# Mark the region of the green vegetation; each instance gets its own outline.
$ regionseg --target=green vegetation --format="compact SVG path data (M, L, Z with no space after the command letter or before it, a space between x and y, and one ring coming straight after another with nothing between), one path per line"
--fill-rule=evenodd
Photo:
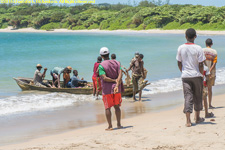
M221 7L194 5L170 5L165 3L161 0L144 0L136 6L118 4L114 5L106 4L87 4L68 7L69 6L58 6L39 4L30 5L30 4L9 5L5 4L0 4L0 28L5 28L8 26L13 26L13 28L19 28L32 27L36 29L47 30L62 28L73 30L91 29L110 30L124 29L143 30L154 29L156 28L168 30L173 29L186 29L190 27L200 30L225 30L225 6ZM169 0L166 1L169 3Z

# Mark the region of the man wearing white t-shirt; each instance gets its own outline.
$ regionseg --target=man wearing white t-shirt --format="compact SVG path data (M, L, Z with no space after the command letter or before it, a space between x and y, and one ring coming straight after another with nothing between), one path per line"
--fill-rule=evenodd
M202 48L198 45L194 44L194 40L197 38L196 31L191 28L186 30L185 34L187 41L188 42L184 44L180 46L179 46L176 58L178 62L178 66L182 74L181 76L183 84L183 89L185 102L183 111L186 115L186 120L187 118L186 125L187 127L191 127L191 122L190 115L193 111L193 104L194 106L196 123L200 123L204 121L204 118L200 118L200 110L202 110L202 100L203 80L203 63L205 60L205 56Z
M205 64L206 62L207 67L209 68L210 74L211 74L207 85L208 87L208 94L209 104L209 108L215 108L212 105L212 86L216 85L215 84L216 74L216 70L217 56L217 52L216 50L211 48L213 44L213 43L212 39L208 38L205 42L206 46L207 47L203 49L206 59Z

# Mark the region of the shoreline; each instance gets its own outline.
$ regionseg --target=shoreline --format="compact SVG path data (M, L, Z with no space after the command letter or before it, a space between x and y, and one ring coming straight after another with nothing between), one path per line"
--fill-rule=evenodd
M185 30L164 30L160 29L142 30L133 30L129 29L121 30L101 30L97 29L87 30L77 30L59 29L54 29L53 31L39 30L32 28L25 28L13 30L11 29L13 28L9 27L5 29L0 29L0 33L2 32L19 33L82 33L80 32L85 33L145 33L154 34L158 33L163 34L184 34L185 32ZM225 35L225 31L218 31L200 30L196 30L199 35Z
M83 102L83 104L76 103L75 105L68 106L59 108L58 110L57 108L47 111L35 112L32 114L14 115L13 114L8 116L10 118L0 119L0 132L4 135L0 137L0 146L8 145L25 142L25 141L58 134L95 126L107 123L104 112L104 106L101 100L93 102L89 101ZM130 98L124 98L121 109L122 115L122 119L126 119L136 117L143 114L148 113L162 112L176 108L182 105L181 104L180 100L182 97L182 91L173 91L175 92L157 94L149 95L143 95L143 99L142 103L135 102ZM19 125L22 132L18 131L15 125ZM85 113L86 115L81 114ZM115 120L115 117L112 118ZM7 121L3 120L7 119ZM77 115L70 115L75 114Z
M191 128L185 127L185 116L182 112L183 106L179 106L173 109L160 112L146 113L130 118L122 119L122 123L125 129L111 131L109 132L103 130L107 127L107 123L102 124L90 127L87 127L58 134L54 135L46 136L30 140L27 142L18 142L20 143L0 146L0 148L5 150L10 149L21 149L25 150L36 149L42 149L47 150L56 149L94 149L127 149L131 148L136 149L191 149L223 149L225 142L224 143L225 135L222 133L225 129L224 123L225 101L224 102L225 94L213 96L213 103L216 107L216 109L210 109L215 115L214 122L207 118L204 123L195 125L195 122ZM194 122L194 114L191 115L192 122ZM204 117L204 111L201 111L201 116ZM114 127L116 123L114 119L113 123ZM205 138L210 137L212 138Z

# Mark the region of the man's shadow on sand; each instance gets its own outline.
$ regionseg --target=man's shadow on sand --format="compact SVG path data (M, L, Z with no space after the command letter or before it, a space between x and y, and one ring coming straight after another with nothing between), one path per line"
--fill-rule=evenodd
M192 123L192 126L201 125L216 125L218 123L210 122L206 121L208 122L204 122L196 124L197 123Z
M153 100L150 99L144 99L146 100L142 100L142 102L148 102Z
M123 126L123 128L113 128L113 130L118 130L130 128L133 128L133 126Z
M146 99L144 100L140 100L142 101L136 100L137 101L133 100L129 102L131 103L142 102L149 102L153 100L150 99Z
M208 108L212 110L214 109L218 109L225 108L224 106L220 106L220 107Z

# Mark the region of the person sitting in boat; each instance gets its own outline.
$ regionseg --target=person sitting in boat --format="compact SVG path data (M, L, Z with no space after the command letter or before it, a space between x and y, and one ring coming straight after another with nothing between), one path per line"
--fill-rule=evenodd
M63 86L65 87L63 88L70 88L71 87L70 76L71 70L67 68L65 68L64 71L63 76L64 82Z
M60 88L60 76L63 72L64 73L65 68L59 67L54 67L51 71L50 73L52 77L52 85L54 88L57 84L58 88ZM72 70L72 67L68 66L69 67L65 67L68 68L70 70Z
M73 88L84 87L87 83L88 82L82 79L84 78L79 79L78 75L78 71L77 70L73 70L73 77L71 79L71 88Z
M34 85L42 87L51 87L51 85L47 83L44 83L43 81L43 77L44 79L47 69L48 68L44 68L44 72L42 73L40 72L42 68L42 65L41 64L37 64L36 67L37 69L34 74L34 78L33 81Z

